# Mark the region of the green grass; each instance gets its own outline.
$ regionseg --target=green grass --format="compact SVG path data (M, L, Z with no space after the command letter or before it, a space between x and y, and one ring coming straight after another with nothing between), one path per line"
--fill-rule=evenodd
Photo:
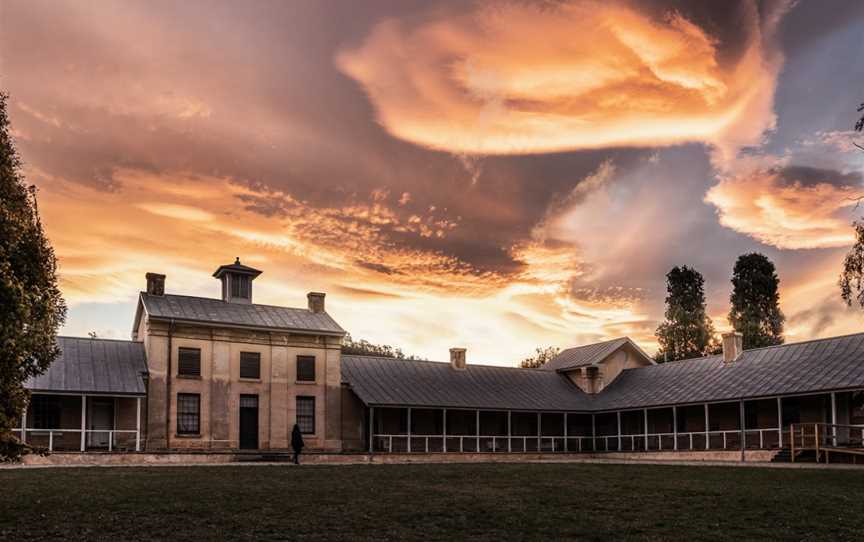
M303 540L472 540L644 539L724 540L728 539L811 540L861 539L864 526L864 471L761 469L752 468L574 464L454 464L442 465L265 466L142 468L83 468L0 470L0 540L48 539L103 540L231 539L238 540L298 539Z

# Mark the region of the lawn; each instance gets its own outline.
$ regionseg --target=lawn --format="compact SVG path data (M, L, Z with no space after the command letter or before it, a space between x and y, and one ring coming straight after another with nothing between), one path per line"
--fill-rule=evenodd
M315 540L494 540L574 538L592 540L647 539L723 540L728 539L860 540L864 531L864 471L760 469L750 468L575 464L456 464L442 465L269 466L128 468L0 469L0 540L48 539L103 540L211 540L218 539L251 540L286 539Z

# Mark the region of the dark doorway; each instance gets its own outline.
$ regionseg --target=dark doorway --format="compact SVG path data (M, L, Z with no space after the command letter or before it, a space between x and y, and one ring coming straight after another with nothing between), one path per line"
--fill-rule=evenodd
M241 449L258 449L258 395L240 395L239 424L239 444Z

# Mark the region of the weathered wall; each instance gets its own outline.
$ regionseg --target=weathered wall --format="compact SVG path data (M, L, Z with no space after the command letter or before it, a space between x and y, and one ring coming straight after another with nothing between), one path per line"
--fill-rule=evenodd
M347 387L343 387L341 391L342 398L341 402L342 412L342 418L341 422L342 430L342 448L346 451L363 451L367 449L366 433L368 429L367 411L365 406L351 389Z
M148 366L150 370L147 439L148 450L166 449L166 425L168 429L167 446L173 449L233 449L239 447L239 400L241 395L258 395L259 423L258 445L260 449L288 449L289 436L296 419L296 396L313 396L316 401L316 434L303 436L309 449L341 450L341 355L338 337L327 337L186 325L176 325L171 333L171 363L170 394L166 389L169 334L168 325L162 322L147 322L141 331L148 353ZM196 435L177 435L176 406L178 393L194 393L200 396L200 433ZM201 377L192 377L177 375L178 353L181 347L201 349ZM239 378L240 352L256 352L260 354L260 379ZM316 360L316 378L314 382L296 382L296 358L304 355L314 356ZM170 423L166 424L166 405L168 405Z

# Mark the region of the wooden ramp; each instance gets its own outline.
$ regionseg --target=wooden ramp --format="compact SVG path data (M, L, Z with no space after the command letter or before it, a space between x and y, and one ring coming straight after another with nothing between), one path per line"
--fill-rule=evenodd
M794 463L796 459L814 451L816 462L830 463L832 459L854 464L864 463L864 427L860 426L820 423L811 423L807 424L794 424L790 425L789 452L790 461Z

